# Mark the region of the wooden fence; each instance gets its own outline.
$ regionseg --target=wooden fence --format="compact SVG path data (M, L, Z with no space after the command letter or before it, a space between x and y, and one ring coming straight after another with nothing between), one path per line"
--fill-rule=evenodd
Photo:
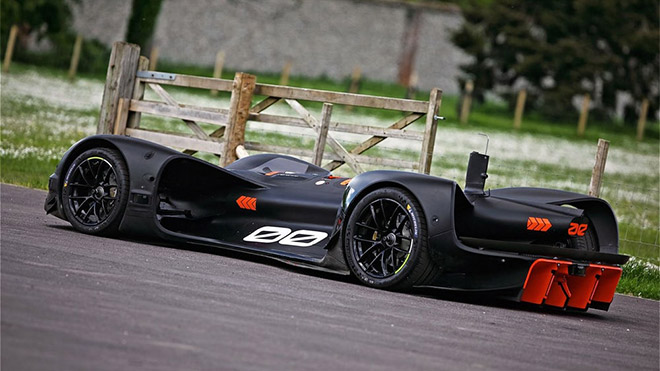
M438 117L442 94L440 89L431 90L429 101L390 98L256 83L256 76L238 72L233 80L148 71L149 60L140 56L139 46L117 41L112 48L97 133L111 133L145 139L176 148L185 148L184 153L209 152L219 156L221 166L225 166L236 160L239 155L245 153L243 148L260 152L273 152L312 158L315 163L329 170L333 170L345 164L356 173L364 172L363 164L411 169L428 174L431 168ZM255 142L245 142L246 121L251 121L313 129L317 136L314 150L269 145ZM401 111L404 117L387 127L380 127L336 122L331 120L333 104ZM222 109L179 104L162 86L175 86L204 89L231 93L229 109ZM369 157L363 153L388 138L407 139L421 142L421 154L418 162L387 158ZM182 120L192 133L186 134L149 130L140 127L141 114L149 114ZM352 133L371 136L348 151L332 136L332 132ZM267 114L262 112L280 101L284 102L296 112L297 117ZM321 102L323 106L320 118L315 117L298 101ZM425 116L425 132L405 130L410 125ZM144 101L144 91L148 85L162 101ZM212 124L218 127L207 133L197 122ZM251 104L254 96L266 97L255 104ZM332 153L325 152L325 142L332 149Z

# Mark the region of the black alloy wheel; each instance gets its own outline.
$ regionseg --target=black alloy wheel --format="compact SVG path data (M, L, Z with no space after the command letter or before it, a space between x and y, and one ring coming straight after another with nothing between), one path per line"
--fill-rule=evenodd
M356 230L352 237L351 247L361 269L370 276L380 279L391 277L402 269L409 258L415 243L412 237L412 222L403 205L391 198L380 198L371 202L359 212L355 222Z
M439 271L427 252L427 241L425 219L421 208L416 200L406 191L396 188L382 188L369 193L358 202L348 218L345 237L345 252L349 268L358 279L369 286L396 290L405 289L432 279Z
M62 188L62 197L63 207L66 217L76 229L86 233L97 234L109 234L116 232L128 198L128 173L123 160L117 151L105 148L98 148L83 152L73 161L68 170Z

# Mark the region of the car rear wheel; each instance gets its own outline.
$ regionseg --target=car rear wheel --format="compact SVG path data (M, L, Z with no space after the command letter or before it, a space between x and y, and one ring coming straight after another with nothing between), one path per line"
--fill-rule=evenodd
M98 235L107 235L116 233L127 203L129 186L127 168L120 154L115 150L104 148L95 148L84 152L75 158L67 170L62 189L62 205L66 217L73 227L81 232Z
M439 273L439 269L429 256L425 216L419 203L406 191L396 188L382 188L371 192L359 201L349 216L345 233L344 250L350 270L361 282L372 287L399 290L407 289L415 285L422 285L431 281Z

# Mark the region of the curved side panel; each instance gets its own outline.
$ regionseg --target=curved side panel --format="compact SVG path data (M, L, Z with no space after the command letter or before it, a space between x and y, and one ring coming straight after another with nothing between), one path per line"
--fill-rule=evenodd
M344 194L340 216L343 220L352 210L357 201L374 189L385 187L397 187L409 191L420 202L427 221L427 230L430 237L453 229L454 207L469 206L469 203L461 191L457 192L458 185L453 181L421 174L395 171L370 171L362 174L354 178L348 185Z
M570 205L583 210L586 216L591 220L597 236L601 252L614 254L618 253L618 226L616 218L611 207L605 200L598 198L578 193L547 189L537 188L507 188L491 190L490 193L492 197L530 204L535 204Z
M57 208L63 216L59 196L63 174L74 159L81 153L89 149L99 147L113 148L120 152L128 168L130 181L130 190L129 201L122 221L119 228L121 232L152 236L162 236L162 232L157 227L155 221L155 215L158 204L157 186L161 175L164 168L171 160L181 158L195 164L197 168L207 169L211 172L219 172L238 179L238 181L248 184L252 183L219 167L155 143L139 139L122 136L106 135L95 135L84 139L76 143L66 152L49 182L50 195L47 201L46 208L54 208L51 204L57 201Z

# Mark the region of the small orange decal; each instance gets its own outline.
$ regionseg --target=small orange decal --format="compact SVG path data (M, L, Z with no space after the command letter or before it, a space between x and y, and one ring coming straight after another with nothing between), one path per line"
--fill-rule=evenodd
M568 234L572 236L584 236L585 233L588 227L588 225L586 224L570 223L569 229L568 230Z
M279 171L272 171L265 174L267 176L272 176L277 174L281 172Z
M351 181L351 178L348 178L346 179L340 183L340 185L345 186Z
M236 200L236 202L241 209L244 209L256 211L256 205L257 199L252 197L242 196Z
M551 222L547 218L529 217L527 223L527 230L539 231L544 232L548 231L552 226Z

